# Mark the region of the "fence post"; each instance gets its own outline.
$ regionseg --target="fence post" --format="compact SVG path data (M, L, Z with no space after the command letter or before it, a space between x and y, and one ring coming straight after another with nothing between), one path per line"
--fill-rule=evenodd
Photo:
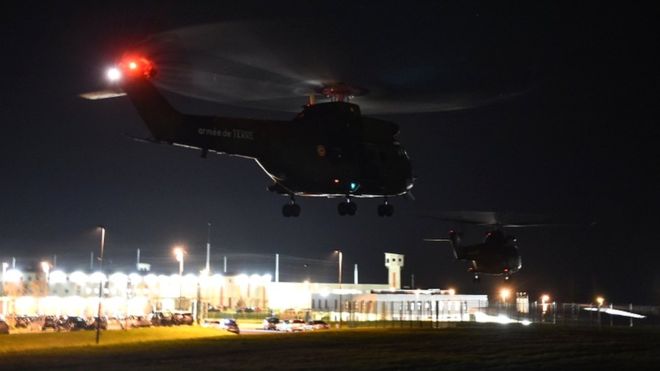
M632 316L630 317L629 318L629 327L633 327L633 320ZM632 314L633 308L633 304L631 303L629 303L629 310Z

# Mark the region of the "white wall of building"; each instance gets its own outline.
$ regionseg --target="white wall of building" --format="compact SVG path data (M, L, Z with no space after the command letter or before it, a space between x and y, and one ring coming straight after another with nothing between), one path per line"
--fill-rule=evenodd
M336 321L341 317L343 321L375 321L379 320L428 321L469 321L471 317L477 310L488 306L488 300L487 295L467 295L433 294L419 290L411 290L407 292L355 294L346 294L312 295L312 311L315 318L327 317L329 320Z

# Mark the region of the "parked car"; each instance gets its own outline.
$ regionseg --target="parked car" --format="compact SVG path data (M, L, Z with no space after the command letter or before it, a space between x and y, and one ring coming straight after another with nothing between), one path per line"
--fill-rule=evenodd
M312 320L314 321L309 321L305 326L305 330L314 330L329 329L330 327L325 321L319 320Z
M173 317L171 313L169 312L154 312L151 319L153 327L154 326L172 326L173 324Z
M44 321L42 327L42 331L44 331L49 328L51 328L56 331L59 331L62 327L63 320L56 316L46 316L45 318L44 316Z
M96 329L97 327L97 321L99 324L99 328L102 330L107 330L108 326L108 318L104 316L102 316L99 322L99 317L94 317L92 322L89 325L90 329Z
M202 320L201 326L207 328L220 328L222 320L222 319L211 318L207 318Z
M62 327L67 330L72 331L84 330L91 329L91 327L85 319L81 317L74 316L72 317L67 317L65 321L63 322Z
M202 327L211 328L223 329L233 333L240 334L240 330L237 322L233 319L204 319L202 322Z
M4 320L0 319L0 334L9 334L9 326Z
M15 322L14 327L19 328L28 328L32 321L30 317L28 316L18 316L16 317L15 318Z
M151 319L148 318L144 316L131 316L129 319L129 326L133 328L146 327L151 327L152 325Z
M192 313L188 312L177 312L172 315L172 320L174 325L193 325L194 323L194 319Z
M222 323L222 328L228 331L236 334L240 334L240 330L238 325L236 321L233 319L224 319Z
M291 332L301 332L305 330L304 325L305 327L305 323L303 320L297 319L293 319L295 320L286 320L281 322L277 325L277 329L280 331Z
M266 330L278 330L278 325L281 321L276 317L268 317L263 320L262 325L263 329Z

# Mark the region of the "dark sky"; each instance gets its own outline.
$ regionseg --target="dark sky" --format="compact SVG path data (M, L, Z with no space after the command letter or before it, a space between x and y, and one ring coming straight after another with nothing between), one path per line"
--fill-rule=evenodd
M230 270L272 274L274 252L283 255L282 279L335 280L332 249L344 251L346 281L352 281L352 264L359 263L362 282L384 282L383 251L406 254L405 285L413 273L418 287L455 287L462 292L489 292L502 281L489 278L474 286L464 264L454 261L448 246L425 243L422 238L444 236L450 225L416 216L442 210L492 210L541 213L584 223L584 227L517 231L523 257L523 269L513 280L517 288L532 293L551 292L558 300L588 302L598 293L615 302L660 303L660 279L657 228L659 224L657 126L657 13L631 5L605 7L600 3L576 5L550 2L487 4L456 2L313 2L214 2L210 5L190 2L107 2L101 5L60 2L56 5L25 1L4 7L2 18L2 145L0 149L0 258L18 257L19 266L57 254L59 264L70 269L86 266L90 252L99 248L94 226L102 224L108 227L107 258L116 269L133 263L136 247L163 272L176 271L170 248L178 242L189 247L191 267L200 266L206 240L206 221L212 221L213 262L219 267L222 254L230 257ZM279 210L286 199L265 191L270 179L250 160L218 156L202 160L198 152L131 141L124 134L146 136L146 129L126 98L89 103L76 95L100 87L104 68L135 43L166 31L209 22L299 20L324 48L336 48L336 61L326 63L354 76L385 73L408 94L419 88L432 95L431 80L442 93L499 88L504 81L524 79L525 93L490 104L462 111L381 116L400 124L400 140L411 155L416 176L415 201L395 199L395 217L377 218L376 201L360 200L358 217L338 217L335 200L301 199L302 217L284 219ZM258 111L215 104L169 94L174 103L185 112L282 119L293 117L290 113ZM340 27L347 30L343 45L325 45L325 34ZM294 50L308 56L315 48L281 39L282 50ZM392 34L388 23L409 31ZM476 241L482 230L467 236Z

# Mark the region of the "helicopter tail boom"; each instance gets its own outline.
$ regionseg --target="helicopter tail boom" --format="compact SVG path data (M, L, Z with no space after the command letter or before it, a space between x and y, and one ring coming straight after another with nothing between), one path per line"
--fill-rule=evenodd
M154 138L158 141L170 142L174 142L178 131L182 125L183 115L174 108L149 81L144 78L139 78L131 81L121 86L131 101Z
M189 115L180 113L171 105L150 80L157 72L152 62L144 57L126 56L115 70L113 76L111 68L108 77L115 76L114 80L131 101L154 138L152 142L170 144L195 149L202 150L202 157L206 157L208 152L223 153L251 158L255 158L263 152L262 138L270 135L268 128L276 122L261 120Z

